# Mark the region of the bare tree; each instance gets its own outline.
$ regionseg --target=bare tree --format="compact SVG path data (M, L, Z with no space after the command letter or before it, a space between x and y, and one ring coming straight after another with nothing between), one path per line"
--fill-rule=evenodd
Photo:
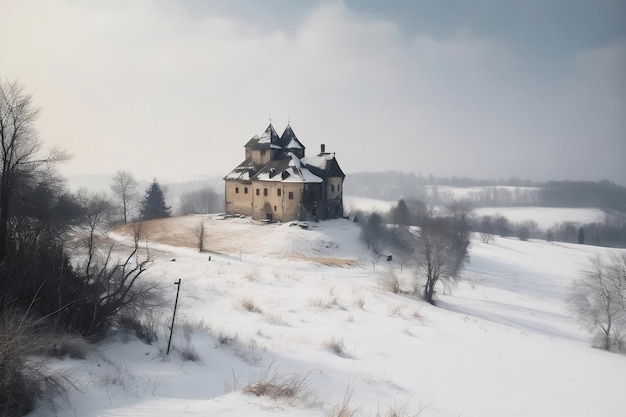
M0 157L1 161L0 176L0 262L5 258L7 251L8 226L13 194L17 187L17 180L21 173L28 174L52 163L67 159L67 155L62 152L55 150L43 154L41 147L34 125L40 111L33 106L31 96L25 93L24 89L19 83L0 80Z
M469 258L468 251L471 241L471 229L470 220L472 209L468 201L454 201L447 206L446 211L450 217L451 235L452 240L451 244L454 257L454 275L457 275Z
M118 200L121 207L122 217L124 224L128 224L128 218L133 204L138 196L136 188L137 189L138 184L134 177L130 172L124 171L117 171L112 180L110 187L112 191Z
M199 252L203 252L204 250L205 233L206 231L205 224L203 220L201 220L199 224L195 227L194 232L196 236L198 244L198 248Z
M113 205L104 193L91 193L84 189L80 189L77 193L77 198L82 209L82 224L87 228L87 232L86 236L83 240L83 244L87 252L87 260L84 272L88 277L92 272L92 264L95 260L98 247L98 240L102 237L97 235L99 231L109 220L113 211Z
M626 331L626 254L611 257L610 263L606 263L599 255L591 259L590 269L583 271L582 278L574 282L569 297L569 306L571 311L577 315L580 322L591 331L599 330L602 337L602 348L608 350L613 346L621 347Z
M447 219L436 218L431 215L425 220L415 242L415 250L416 272L414 280L414 293L421 292L425 301L434 304L433 298L436 284L441 280L451 285L458 276L460 270L457 266L457 260L452 229Z

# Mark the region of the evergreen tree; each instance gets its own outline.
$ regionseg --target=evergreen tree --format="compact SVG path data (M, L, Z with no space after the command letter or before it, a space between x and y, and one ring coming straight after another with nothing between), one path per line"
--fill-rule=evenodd
M578 239L577 237L578 244L584 244L585 240L584 232L582 227L580 227L578 233Z
M159 184L155 178L147 189L142 203L141 212L141 218L144 220L148 220L162 218L170 216L170 207L166 206L163 192Z
M395 224L402 225L410 225L410 216L408 208L405 200L401 198L398 202L396 207L392 209L392 220Z

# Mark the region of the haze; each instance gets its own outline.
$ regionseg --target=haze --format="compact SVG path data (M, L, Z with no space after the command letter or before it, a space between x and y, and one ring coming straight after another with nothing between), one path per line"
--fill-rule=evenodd
M0 77L22 82L42 112L37 124L44 145L60 147L74 156L61 170L68 176L131 171L140 177L178 179L225 174L243 160L243 144L267 127L269 117L280 134L288 122L310 152L317 152L321 143L336 154L345 172L395 170L442 176L466 176L474 178L499 178L611 180L626 185L626 7L623 1L533 0L524 2L340 1L149 1L3 0L0 4Z

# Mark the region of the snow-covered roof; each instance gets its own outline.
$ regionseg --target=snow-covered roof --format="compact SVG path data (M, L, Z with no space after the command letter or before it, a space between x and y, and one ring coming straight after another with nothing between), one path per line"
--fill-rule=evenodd
M324 170L327 168L328 164L331 160L335 158L335 153L322 153L315 156L310 157L306 157L302 159L302 163L314 167Z
M241 180L245 181L250 180L251 176L255 169L254 165L252 163L252 159L253 158L249 157L229 173L222 179L227 180Z
M253 180L279 182L286 182L315 183L319 183L323 182L323 179L313 173L308 169L302 166L299 159L294 155L290 153L289 155L289 159L284 159L271 161L261 168L258 173L251 178Z

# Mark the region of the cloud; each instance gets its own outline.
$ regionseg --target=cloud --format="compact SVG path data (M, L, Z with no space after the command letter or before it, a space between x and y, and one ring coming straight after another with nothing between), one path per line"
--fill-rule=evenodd
M75 156L65 169L69 174L112 172L122 168L147 177L171 178L224 174L243 159L243 143L264 130L270 112L279 131L290 117L294 129L311 153L322 143L337 153L345 172L395 170L474 177L573 178L626 178L623 166L616 155L624 149L623 95L623 41L579 54L559 77L544 75L531 60L496 39L479 38L460 31L447 38L433 38L426 33L406 34L394 22L361 15L339 2L322 3L288 32L247 19L206 10L198 17L171 0L97 3L28 1L7 1L0 8L0 67L4 77L21 80L43 109L39 127L44 143L68 149ZM602 161L588 158L592 148Z

